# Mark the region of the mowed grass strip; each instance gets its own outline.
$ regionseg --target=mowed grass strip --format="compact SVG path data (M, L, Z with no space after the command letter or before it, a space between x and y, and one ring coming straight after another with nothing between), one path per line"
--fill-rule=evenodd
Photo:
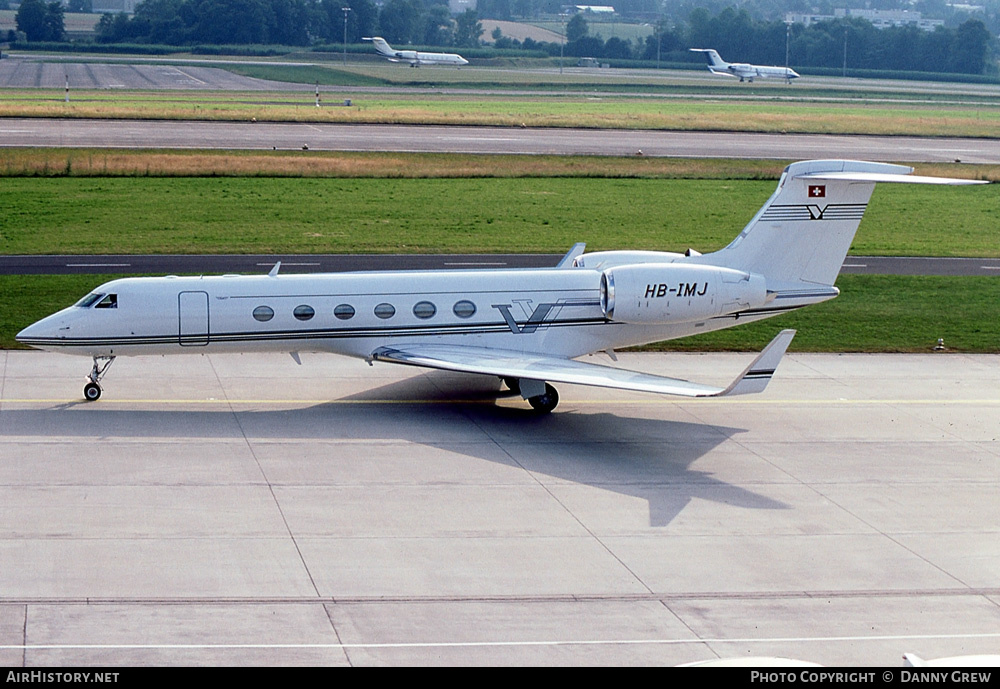
M396 178L547 177L747 179L778 179L786 163L772 160L704 159L633 156L491 155L440 153L350 152L294 150L258 151L67 148L0 148L0 177L337 177L389 179ZM972 166L950 165L948 174L1000 179L1000 166Z
M280 150L270 151L240 150L57 148L0 148L0 177L330 177L377 178L564 177L678 179L724 179L777 180L788 161L768 160L652 157L639 155L607 156L527 155ZM1000 180L1000 165L938 164L918 164L916 174L993 181Z
M64 90L23 90L8 94L0 104L0 117L25 117L293 122L554 127L879 135L938 136L996 138L1000 135L1000 110L991 104L930 105L851 103L834 104L804 100L788 104L778 99L712 101L705 98L656 99L626 96L596 97L573 95L524 96L508 94L377 96L343 87L335 93L321 92L322 107L315 107L315 95L307 91L234 96L233 92L160 93L123 91L73 91L67 104Z
M655 351L758 351L782 328L794 328L799 331L790 349L797 352L931 352L940 337L949 351L969 353L1000 353L1000 321L997 317L997 305L1000 301L1000 279L986 277L849 275L843 275L836 281L843 294L834 300L771 319L685 339L664 342L642 348ZM47 315L72 304L99 285L117 276L73 275L69 276L0 276L0 349L24 348L13 339L19 330ZM81 371L88 365L81 361Z
M443 178L437 179L54 177L46 178L0 178L0 254L197 253L369 253L560 252L582 240L590 250L635 249L714 251L730 242L774 191L774 180L552 178ZM1000 186L930 187L922 185L878 185L852 249L855 254L1000 257Z

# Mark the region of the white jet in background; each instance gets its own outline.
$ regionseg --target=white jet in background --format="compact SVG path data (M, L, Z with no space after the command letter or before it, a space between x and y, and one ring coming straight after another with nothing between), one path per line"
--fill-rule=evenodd
M729 63L724 61L716 50L712 49L691 48L690 51L704 53L708 63L708 68L713 74L736 77L742 82L746 81L753 82L755 78L772 79L781 79L787 81L801 76L789 67L765 66L742 63Z
M361 40L373 42L377 52L392 62L408 62L412 68L424 65L440 65L463 66L469 64L468 60L457 54L449 53L421 52L410 50L394 50L382 37L365 37Z
M795 332L783 330L730 386L721 388L574 360L583 355L636 345L689 336L768 318L838 296L835 281L877 182L977 184L968 180L912 176L910 166L829 159L794 163L784 170L774 194L730 245L710 254L633 251L583 252L583 244L576 245L556 267L542 269L448 270L279 275L277 265L268 275L248 276L126 278L103 284L76 304L23 329L16 340L38 348L93 357L94 364L83 393L88 401L101 397L100 380L116 356L240 352L330 352L377 361L496 376L542 413L553 410L559 398L552 381L696 397L760 392L765 388Z

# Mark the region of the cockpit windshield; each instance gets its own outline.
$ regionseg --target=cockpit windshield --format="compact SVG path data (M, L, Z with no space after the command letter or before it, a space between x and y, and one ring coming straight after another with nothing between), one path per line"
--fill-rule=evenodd
M98 302L94 308L113 308L111 309L117 308L117 294L108 294L102 299Z
M80 308L88 308L105 296L104 294L100 293L91 293L79 301L76 306Z
M80 308L89 308L93 306L95 308L117 308L117 294L90 293L75 305Z

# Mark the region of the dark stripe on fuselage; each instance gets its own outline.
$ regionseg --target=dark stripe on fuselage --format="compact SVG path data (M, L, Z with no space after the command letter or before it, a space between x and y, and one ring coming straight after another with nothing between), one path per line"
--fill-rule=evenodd
M386 337L419 337L505 333L512 333L506 322L479 324L454 324L443 326L406 326L371 328L354 328L307 330L291 330L260 332L208 333L207 337L210 343L297 341L331 339L360 339ZM64 338L26 339L18 340L24 344L38 346L87 347L105 347L179 344L179 342L204 343L206 334L187 334L181 338L175 334L170 335L138 336L107 338ZM602 318L570 319L538 324L536 330L555 328L600 325L619 325Z

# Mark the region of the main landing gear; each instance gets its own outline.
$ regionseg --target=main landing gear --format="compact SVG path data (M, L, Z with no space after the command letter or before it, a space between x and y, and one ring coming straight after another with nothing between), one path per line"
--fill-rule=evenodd
M545 393L528 398L529 403L533 409L540 413L546 414L552 412L558 404L559 398L557 390L552 385L545 383Z
M99 383L115 359L115 356L104 356L98 357L94 356L94 365L91 372L87 377L88 382L85 386L83 392L86 401L95 401L101 397L102 389Z
M558 404L559 398L557 390L550 384L541 381L508 377L503 377L502 380L511 392L521 395L531 406L534 410L542 414L546 414L552 412Z

